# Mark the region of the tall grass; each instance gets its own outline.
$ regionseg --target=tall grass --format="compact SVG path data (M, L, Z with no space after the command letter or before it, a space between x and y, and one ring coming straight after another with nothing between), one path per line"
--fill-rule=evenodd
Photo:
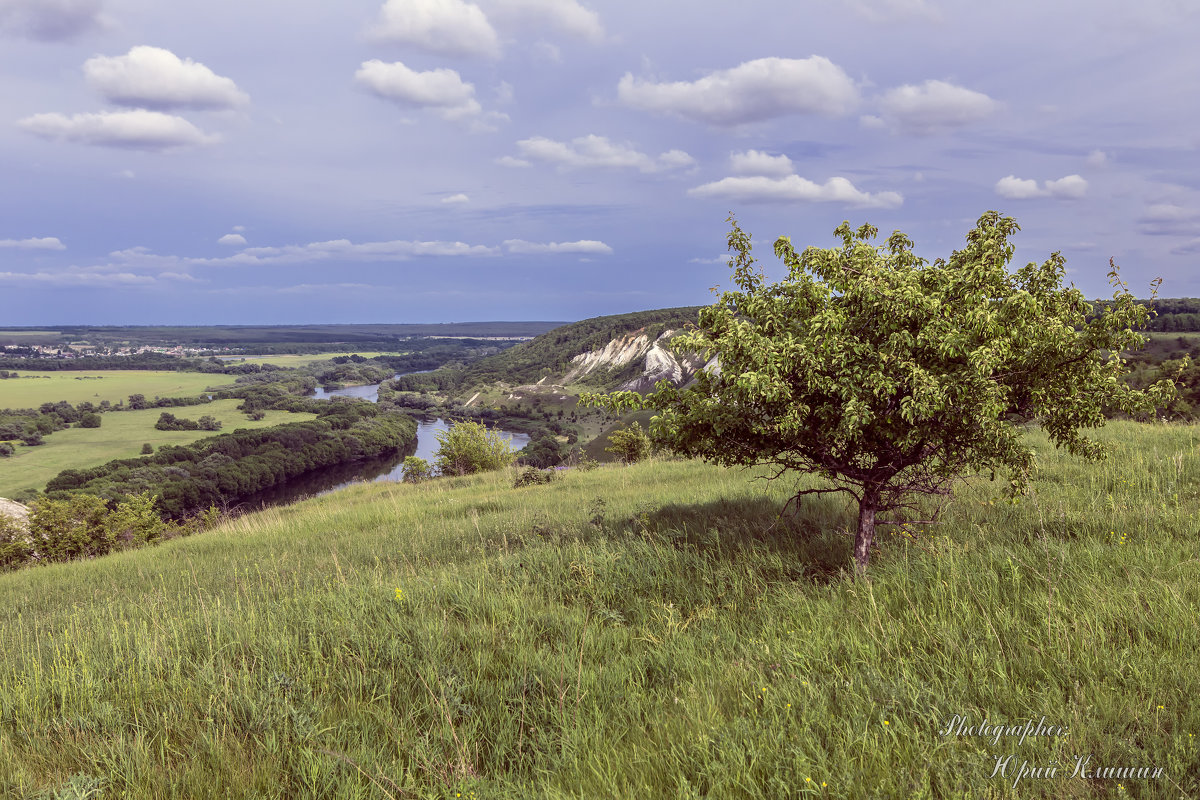
M551 485L514 489L506 472L417 485L373 484L236 520L215 531L148 550L0 576L0 795L13 797L666 798L885 797L969 798L1200 797L1198 632L1200 469L1196 427L1113 424L1099 435L1113 443L1114 458L1097 466L1071 461L1031 434L1041 458L1034 494L1012 506L986 481L963 487L935 531L886 537L866 583L849 576L851 507L828 497L783 510L793 484L752 480L752 473L671 461L569 473ZM1066 728L1064 735L1027 738L941 735L955 714L971 725L1039 722ZM1159 779L1071 778L1076 756L1091 756L1089 767L1162 767ZM1053 777L1016 777L1024 762L1059 769ZM991 775L1008 754L1007 776Z

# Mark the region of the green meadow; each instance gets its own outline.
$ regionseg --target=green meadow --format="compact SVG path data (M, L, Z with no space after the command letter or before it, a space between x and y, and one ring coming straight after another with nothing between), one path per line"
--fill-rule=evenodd
M1110 460L1094 465L1067 458L1031 432L1040 460L1031 495L1010 505L986 479L960 487L938 526L914 535L885 535L864 582L849 575L853 510L835 496L784 507L795 480L754 481L755 473L671 460L566 472L552 484L513 489L511 471L411 485L369 484L230 521L213 531L99 559L0 574L0 796L16 798L1015 798L1200 797L1200 625L1200 469L1198 427L1115 422L1097 435L1114 447ZM1149 769L1140 778L1103 769Z
M0 380L0 408L37 408L43 403L65 401L74 404L89 401L97 405L104 399L111 402L126 401L129 395L142 394L151 399L162 397L195 396L212 387L231 383L232 379L227 376L184 372L136 370L86 371L48 371L40 372L18 369L19 378Z
M46 436L42 445L31 447L15 441L16 451L12 457L0 459L0 497L10 497L24 489L44 489L46 483L65 469L84 469L100 465L114 459L135 457L141 453L143 443L149 443L156 449L164 444L181 445L223 432L230 432L239 428L260 428L316 418L314 414L294 414L282 411L266 411L263 420L253 421L236 408L241 400L229 399L193 406L109 412L101 415L102 425L98 428L71 427ZM164 410L178 417L196 420L209 414L222 422L222 431L159 431L154 426ZM1 385L12 381L0 381Z

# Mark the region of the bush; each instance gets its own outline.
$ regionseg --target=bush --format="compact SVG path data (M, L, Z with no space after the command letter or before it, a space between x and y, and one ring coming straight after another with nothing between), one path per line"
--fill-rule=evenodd
M404 460L402 467L402 480L406 483L419 483L430 478L432 474L432 470L429 464L425 459L415 456L407 456Z
M141 454L145 455L154 454L154 448L152 444L147 442L143 444L141 450Z
M0 442L0 457L8 457L13 455L15 451L15 447L9 442Z
M139 546L158 540L165 528L156 508L156 498L146 492L130 496L110 511L104 499L93 495L80 494L61 500L42 498L33 504L29 518L29 535L30 547L41 561L60 562L103 555L113 550Z
M548 484L554 480L555 474L553 471L547 471L531 467L526 467L518 473L512 488L519 488L531 485L539 485Z
M25 564L30 558L30 548L27 542L27 534L21 523L14 517L4 514L0 514L0 570L15 569Z
M605 451L616 455L622 459L624 463L629 464L642 460L651 454L652 446L650 438L637 422L633 422L629 427L617 430L610 434L609 439L610 445Z
M470 422L455 423L450 429L435 434L439 444L436 456L438 470L443 475L464 475L504 468L514 461L516 455L509 440L499 433L488 429L480 423Z
M100 428L102 420L100 414L96 413L86 413L81 416L79 423L79 427L84 428Z

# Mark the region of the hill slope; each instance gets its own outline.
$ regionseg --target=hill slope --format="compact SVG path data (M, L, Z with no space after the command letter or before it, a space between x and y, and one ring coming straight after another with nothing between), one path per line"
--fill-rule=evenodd
M1067 460L1034 433L1041 467L1034 497L1017 506L999 505L986 481L959 492L940 530L912 544L897 536L873 561L870 584L847 579L851 514L836 499L811 500L779 517L791 485L751 482L747 474L688 461L569 472L551 485L514 490L510 473L423 483L364 486L237 520L213 532L95 561L0 575L0 796L29 799L41 792L100 797L358 797L362 798L865 797L1043 798L1116 796L1118 779L1070 776L1079 754L1089 767L1162 767L1162 776L1120 780L1132 797L1195 797L1200 790L1195 740L1200 737L1200 672L1183 668L1200 648L1200 564L1195 560L1194 522L1200 508L1198 428L1114 423L1100 435L1117 447L1113 460L1095 467ZM956 713L970 724L1024 725L1031 716L1067 732L1023 741L939 733ZM999 757L1061 766L1054 778L991 777Z

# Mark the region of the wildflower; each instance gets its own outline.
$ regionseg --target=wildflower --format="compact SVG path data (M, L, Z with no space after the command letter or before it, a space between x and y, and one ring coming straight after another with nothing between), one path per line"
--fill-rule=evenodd
M403 601L404 597L403 589L397 587L395 590L395 601Z
M889 721L888 720L884 720L882 724L886 726L890 725Z

